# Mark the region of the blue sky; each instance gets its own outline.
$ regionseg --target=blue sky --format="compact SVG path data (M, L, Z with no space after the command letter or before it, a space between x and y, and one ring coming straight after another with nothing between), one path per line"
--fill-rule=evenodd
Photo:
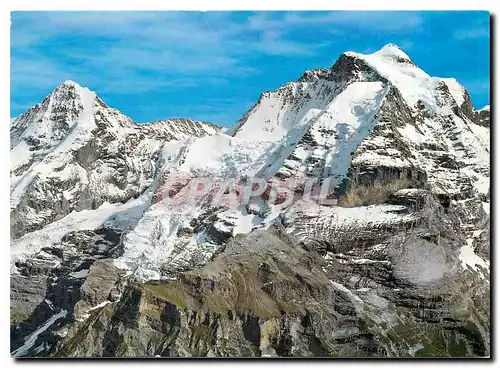
M489 13L483 12L315 12L13 12L11 30L11 115L16 116L40 101L63 81L70 79L95 91L109 105L118 109L139 123L175 117L184 117L226 125L234 123L258 98L261 92L275 89L287 82L299 78L305 70L331 66L343 51L373 52L387 43L395 43L403 49L417 65L433 76L454 77L467 88L477 108L489 103L490 65Z

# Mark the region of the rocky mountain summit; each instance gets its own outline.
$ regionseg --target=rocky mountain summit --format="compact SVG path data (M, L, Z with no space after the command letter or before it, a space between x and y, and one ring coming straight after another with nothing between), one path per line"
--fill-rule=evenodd
M331 67L313 70L274 91L265 92L235 125L224 131L210 124L181 118L140 125L106 104L92 92L72 82L64 82L41 103L11 121L11 351L13 356L111 357L198 356L458 357L490 355L490 121L489 106L476 111L466 90L454 79L428 76L396 45L389 44L371 55L346 52ZM322 190L334 202L320 202L314 192ZM257 196L257 182L265 184Z

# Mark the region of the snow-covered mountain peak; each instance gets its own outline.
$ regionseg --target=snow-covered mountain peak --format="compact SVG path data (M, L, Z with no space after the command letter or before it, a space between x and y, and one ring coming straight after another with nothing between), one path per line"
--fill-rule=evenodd
M375 54L385 58L390 58L396 61L401 62L405 62L411 61L410 57L400 48L397 45L390 43L384 46L379 50L374 53Z
M378 50L370 54L364 54L356 52L350 51L344 52L343 56L344 55L351 57L359 58L364 60L368 57L372 59L377 59L381 62L391 65L393 68L397 64L401 64L404 66L416 66L408 55L400 48L396 44L389 43Z
M459 107L466 101L465 90L454 78L446 78L432 77L413 63L406 53L393 44L385 45L382 49L371 54L364 54L353 52L347 52L343 54L364 61L371 68L397 88L407 103L411 108L426 109L429 113L434 113L444 105L450 107L454 103L450 101L449 96L453 98Z
M418 110L426 109L428 113L432 114L436 113L438 109L444 109L448 111L452 108L461 107L470 102L470 98L467 93L465 88L454 78L449 78L433 77L428 74L417 66L406 53L397 46L393 44L387 44L379 50L371 54L363 54L349 51L343 55L360 60L370 69L397 88L409 106Z
M296 81L287 83L274 91L267 91L260 96L259 100L239 121L235 126L228 130L229 134L245 139L277 141L283 139L292 129L298 129L303 117L316 109L325 110L344 89L349 85L356 82L380 82L391 85L397 89L411 108L423 107L433 113L439 106L453 104L451 96L456 100L459 107L465 101L464 88L454 80L447 80L432 77L416 66L408 55L397 46L393 44L388 44L372 54L363 54L349 51L342 54L331 68L321 68L307 71Z
M187 119L175 119L147 124L136 124L132 119L106 104L93 92L72 81L65 81L51 92L43 101L11 121L11 207L16 213L18 223L14 224L12 234L16 236L43 226L65 215L73 210L81 210L98 206L105 202L121 202L138 195L150 186L157 172L162 156L163 145L171 141L180 141L212 134L219 130L216 126ZM48 203L55 206L34 218L32 206L38 207L40 203Z
M64 103L70 100L76 99L85 100L90 103L94 99L96 98L96 94L92 91L85 87L83 87L77 83L71 80L66 80L57 87L49 94L48 98L55 102Z
M93 117L96 99L96 94L88 89L83 87L71 81L66 81L53 90L41 103L34 106L11 122L11 144L14 148L22 139L30 145L39 146L53 146L54 142L62 140L77 125L82 129L91 129L96 126Z
M84 88L76 82L72 80L66 80L60 84L58 88L61 87L67 87L80 88Z

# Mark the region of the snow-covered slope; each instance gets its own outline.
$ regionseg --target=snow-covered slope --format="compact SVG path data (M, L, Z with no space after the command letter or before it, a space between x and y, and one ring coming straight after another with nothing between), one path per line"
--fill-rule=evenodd
M316 115L315 119L311 123L306 133L296 146L294 150L280 167L279 174L284 177L304 176L325 178L329 177L334 179L332 186L338 186L342 178L347 174L352 154L361 141L371 132L376 122L375 115L383 101L388 90L381 82L354 82L338 95L326 108Z

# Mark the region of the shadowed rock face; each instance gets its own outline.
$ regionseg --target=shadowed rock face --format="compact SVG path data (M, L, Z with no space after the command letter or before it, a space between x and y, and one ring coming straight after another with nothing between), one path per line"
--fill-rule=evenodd
M13 121L10 138L17 158L11 168L12 267L11 276L11 352L28 356L89 357L213 356L449 357L486 356L490 355L489 204L489 144L485 110L475 111L467 92L438 78L425 79L429 89L414 105L393 75L364 57L347 52L331 68L308 71L299 79L263 96L225 136L210 124L178 119L139 126L72 81L61 86L41 103ZM187 209L170 205L187 194L189 182L202 175L223 176L227 171L273 179L334 177L338 207L298 201L279 208L256 202L235 211L207 205L204 197ZM415 64L397 46L389 45L378 52L408 76L422 74ZM198 158L213 171L187 167L200 141L205 143ZM213 151L222 150L220 171L214 170ZM169 181L174 183L171 203L161 190Z
M477 124L478 124L485 127L490 127L490 109L486 110L475 111L475 117Z

